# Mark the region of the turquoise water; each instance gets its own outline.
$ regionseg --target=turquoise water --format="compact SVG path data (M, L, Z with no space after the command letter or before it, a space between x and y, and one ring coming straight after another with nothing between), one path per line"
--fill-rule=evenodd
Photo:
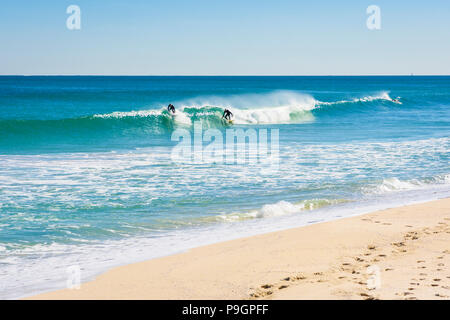
M378 208L450 196L450 77L412 77L0 77L0 297L11 298L65 286L67 267L77 265L81 268L83 281L112 266L165 255L207 243L357 214ZM233 128L279 130L279 168L263 174L264 164L174 163L170 155L177 142L170 139L174 131L181 128L192 132L195 121L200 121L204 129L217 129L225 134L226 128L220 118L225 106L235 114ZM164 110L170 102L178 109L174 119Z

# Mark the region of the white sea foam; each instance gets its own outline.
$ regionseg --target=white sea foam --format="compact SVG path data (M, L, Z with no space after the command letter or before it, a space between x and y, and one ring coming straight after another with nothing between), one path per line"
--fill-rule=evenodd
M389 92L385 91L383 91L376 94L355 98L348 100L342 100L331 102L329 102L317 101L317 105L333 105L350 103L365 102L369 102L378 100L382 100L393 101L393 99L389 96Z
M312 96L296 92L283 90L279 90L271 93L234 95L226 96L208 96L195 98L180 102L183 108L204 108L210 106L218 107L222 109L228 108L234 115L234 122L237 124L264 124L287 123L306 121L315 119L309 111L315 109L316 101Z
M381 193L388 192L390 192L400 190L407 190L416 189L422 187L424 184L417 180L405 181L403 181L395 177L393 178L384 179L382 183L378 186L377 187L377 191Z
M393 101L387 92L382 92L349 100L342 100L331 102L318 101L310 95L293 91L283 90L279 90L268 93L234 95L224 96L204 96L175 102L177 109L174 119L175 123L186 125L192 125L192 114L185 112L187 108L191 111L197 109L195 116L201 120L202 116L216 116L219 120L221 116L221 111L214 111L214 107L222 110L226 108L230 110L234 115L234 124L282 124L306 122L313 121L314 117L311 111L323 105L334 105L347 103L368 102L379 100ZM146 110L122 112L115 112L107 114L98 114L93 117L97 118L114 118L119 119L129 117L171 117L165 110L165 106L160 106L159 110Z
M309 111L314 109L316 105L316 100L310 95L289 91L277 91L272 93L260 94L249 94L225 96L208 96L176 102L177 110L173 120L182 124L192 124L191 115L185 112L185 108L194 109L198 109L199 112L195 113L196 117L211 115L215 115L220 118L222 114L205 111L209 108L230 109L234 115L235 124L267 124L300 122L305 121L310 121L315 119ZM98 114L93 117L98 118L117 118L117 119L129 117L158 117L163 116L168 117L169 115L164 113L165 107L161 106L159 110L147 110L123 112L115 112L107 114Z
M134 117L143 117L158 116L162 115L162 114L161 110L140 110L138 111L134 111L118 112L114 112L106 114L97 114L92 117L97 118L116 118L121 119L119 118Z
M402 180L396 177L394 177L383 179L382 183L375 186L365 186L361 189L367 194L382 194L402 191L411 190L418 190L428 188L433 186L446 184L450 184L449 174L445 175L440 175L427 179L420 180L416 179L406 180Z

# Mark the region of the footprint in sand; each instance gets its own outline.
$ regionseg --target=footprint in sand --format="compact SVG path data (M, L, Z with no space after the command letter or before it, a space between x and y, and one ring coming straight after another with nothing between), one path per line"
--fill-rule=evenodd
M360 292L360 296L365 298L367 300L372 300L375 298L370 295L366 293L362 292L361 294Z
M405 243L403 242L399 242L395 243L393 243L391 244L398 247L402 247L405 246Z

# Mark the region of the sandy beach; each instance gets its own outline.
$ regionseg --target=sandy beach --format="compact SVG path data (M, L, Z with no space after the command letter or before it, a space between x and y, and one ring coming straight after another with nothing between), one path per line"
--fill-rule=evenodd
M450 299L450 202L448 198L430 202L379 211L373 213L230 241L196 248L180 254L115 268L99 276L93 281L82 284L81 289L66 289L38 295L28 299Z

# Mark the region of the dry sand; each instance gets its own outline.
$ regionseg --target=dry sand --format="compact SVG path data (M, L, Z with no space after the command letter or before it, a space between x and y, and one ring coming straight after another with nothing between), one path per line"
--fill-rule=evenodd
M373 213L276 232L196 248L180 254L115 268L101 275L93 281L83 284L79 290L60 290L31 297L31 299L450 299L450 198L430 202L379 211Z

